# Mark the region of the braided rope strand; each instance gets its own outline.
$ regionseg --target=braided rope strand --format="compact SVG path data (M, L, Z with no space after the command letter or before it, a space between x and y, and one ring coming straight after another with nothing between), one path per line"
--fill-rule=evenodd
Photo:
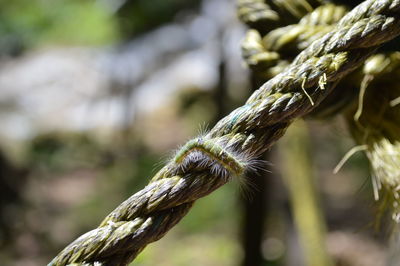
M237 9L239 18L245 23L251 27L256 29L262 33L267 32L274 28L290 24L295 23L307 14L313 11L313 9L321 4L322 0L284 0L286 1L276 0L268 1L268 5L265 0L238 0L238 5Z
M339 6L331 3L328 3L318 7L303 17L298 23L274 29L266 34L262 37L259 31L253 28L248 31L242 43L242 51L243 57L246 63L259 78L263 80L267 80L275 76L284 70L290 63L297 54L307 47L314 41L333 29L335 24L348 12L347 8L343 6Z
M248 31L242 45L242 53L246 63L261 79L268 79L276 75L284 70L298 53L310 45L314 41L333 29L335 24L348 12L346 7L329 3L318 7L301 19L298 23L274 29L262 37L259 31L253 28Z
M75 263L79 265L127 265L148 244L159 239L188 212L194 201L209 194L230 180L232 173L239 172L250 165L252 159L266 150L283 135L292 120L308 113L326 97L334 88L337 82L359 66L376 50L377 46L394 38L400 34L400 22L398 18L400 6L400 1L382 0L378 1L368 0L351 11L339 22L337 27L316 41L301 53L285 71L267 82L251 96L244 106L240 107L224 118L207 134L201 138L201 144L186 144L175 158L159 171L146 187L129 198L108 215L99 227L81 236L65 248L49 265L65 265ZM225 167L227 172L210 171L210 160L220 167ZM312 98L314 106L309 100L304 91ZM206 156L207 163L203 163ZM239 161L241 166L236 166Z

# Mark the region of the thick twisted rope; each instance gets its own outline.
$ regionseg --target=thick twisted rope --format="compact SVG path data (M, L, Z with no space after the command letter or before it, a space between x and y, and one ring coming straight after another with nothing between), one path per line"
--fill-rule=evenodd
M247 64L257 75L261 79L268 79L276 75L281 72L291 63L295 56L307 47L314 41L333 29L335 25L348 11L346 7L329 3L318 7L304 17L295 24L277 28L268 32L263 36L257 29L253 28L248 31L242 45L242 54Z
M286 1L276 0L268 1L268 5L265 0L238 0L238 15L241 20L252 28L256 29L262 33L268 32L272 29L297 22L308 13L312 12L315 7L321 4L322 0L284 0Z
M226 183L234 176L239 176L245 171L254 167L255 163L253 159L266 150L284 134L285 130L292 120L308 113L328 95L339 80L362 64L368 56L372 54L380 44L387 42L400 34L400 1L381 0L377 1L369 0L358 6L341 19L337 27L316 41L301 53L285 71L266 83L250 97L244 106L240 107L224 118L208 133L187 143L167 165L161 169L146 187L129 198L106 217L99 227L81 236L65 248L49 265L127 265L148 244L159 239L170 229L188 212L194 201L207 195Z

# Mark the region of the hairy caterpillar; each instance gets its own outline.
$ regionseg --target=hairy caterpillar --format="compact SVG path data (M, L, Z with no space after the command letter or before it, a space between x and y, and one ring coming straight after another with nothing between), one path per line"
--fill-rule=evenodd
M240 153L230 146L226 139L222 138L215 138L209 139L203 135L189 141L178 150L170 161L166 171L175 175L180 175L191 172L200 171L208 171L213 175L222 178L226 180L232 177L236 177L234 180L238 182L241 193L246 197L251 198L252 191L256 189L251 179L246 177L245 172L250 171L269 171L264 168L268 164L266 161L259 159L253 154Z
M206 139L199 137L188 142L178 151L173 159L174 164L176 165L177 171L184 171L189 168L194 167L209 167L212 173L223 177L234 176L239 176L243 174L246 169L249 161L223 147L214 139Z

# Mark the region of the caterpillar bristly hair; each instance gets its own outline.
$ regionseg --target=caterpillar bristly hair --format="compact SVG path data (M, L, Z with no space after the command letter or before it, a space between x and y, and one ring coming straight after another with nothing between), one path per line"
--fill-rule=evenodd
M198 137L187 142L176 154L172 160L173 167L175 168L176 173L183 173L189 169L197 168L202 169L210 169L211 173L225 178L233 176L241 176L245 171L249 164L250 160L228 148L222 142L215 139L207 139L203 137Z

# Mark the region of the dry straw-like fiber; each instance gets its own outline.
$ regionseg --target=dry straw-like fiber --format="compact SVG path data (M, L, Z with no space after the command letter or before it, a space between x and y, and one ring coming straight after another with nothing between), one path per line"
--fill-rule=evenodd
M367 60L363 69L364 78L365 82L359 103L350 108L346 115L347 121L351 132L358 143L362 146L370 162L373 174L373 181L375 196L376 200L383 196L386 199L382 202L388 203L392 209L392 218L396 223L400 223L400 105L398 102L400 95L400 87L398 86L400 70L400 52L389 52L391 53L378 54L371 57Z

